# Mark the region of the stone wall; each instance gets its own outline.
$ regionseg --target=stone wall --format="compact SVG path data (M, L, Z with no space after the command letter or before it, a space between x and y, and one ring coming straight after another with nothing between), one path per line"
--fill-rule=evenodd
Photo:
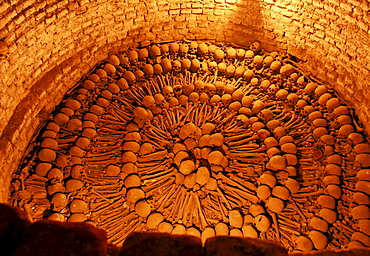
M369 123L369 103L365 100L368 92L366 80L369 74L370 66L369 41L370 5L367 0L300 0L255 0L153 1L128 0L124 1L54 0L5 0L0 7L0 35L9 47L10 58L0 61L0 165L2 170L0 174L0 201L6 201L11 174L16 168L29 142L40 123L44 120L67 92L99 61L104 59L111 53L121 51L136 43L146 44L152 41L157 42L182 39L232 42L247 46L253 40L260 40L267 51L281 49L307 62L304 68L310 73L334 87L343 98L358 110L359 117L365 124Z

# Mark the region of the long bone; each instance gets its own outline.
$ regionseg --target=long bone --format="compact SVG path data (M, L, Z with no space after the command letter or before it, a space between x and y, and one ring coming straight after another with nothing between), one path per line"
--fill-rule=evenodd
M182 204L178 210L178 212L175 218L174 219L175 222L177 222L181 219L182 219L185 214L185 211L186 207L189 203L190 199L192 195L191 193L187 192L185 192L185 199L184 199Z
M229 190L231 189L227 190L228 194L225 196L230 199L228 200L231 201L238 200L236 201L239 201L234 204L238 206L244 205L248 202L247 199L246 199L238 194L235 190ZM226 188L226 185L220 185L221 188L224 189Z
M217 187L217 190L218 194L224 202L226 205L229 211L230 210L232 209L232 208L229 202L226 198L222 191L221 191L219 187Z
M117 218L113 219L114 220L108 218L109 222L105 223L103 221L106 230L108 234L113 234L113 236L114 236L121 233L119 231L123 229L126 225L126 223L135 223L135 222L131 220L136 219L138 219L136 213L133 211L121 218ZM107 237L110 239L111 237L112 236Z
M186 204L184 210L183 215L182 222L186 227L189 220L190 222L191 218L191 215L196 204L194 201L195 201L195 198L193 198L197 195L194 195L194 191L190 191L190 195L188 204ZM188 217L188 216L190 212L190 217Z
M176 184L173 184L166 194L160 199L159 199L157 203L158 205L157 211L160 212L162 212L166 206L169 202L169 201L172 197L175 194L180 190L180 186L176 186ZM175 189L176 188L178 189Z
M253 135L253 136L243 139L235 141L232 141L228 142L229 147L232 148L236 148L237 146L246 145L250 142L258 139L260 137L257 135ZM254 152L245 152L246 156L249 153L256 153ZM262 149L261 151L263 151Z
M221 187L223 187L225 192L230 190L231 191L232 191L243 198L254 203L258 202L258 197L251 193L252 192L239 184L235 182L232 182L232 180L228 179L225 180L231 181L231 183L228 183L226 182L221 185Z
M127 226L127 228L121 231L123 235L122 235L116 240L114 240L115 236L121 233L118 233L109 238L112 242L113 243L118 245L122 245L123 242L127 237L129 235L135 231L141 231L144 225L144 223L140 221L135 222L129 223L133 225L129 226Z
M123 198L119 198L116 202L111 203L111 201L107 201L105 200L98 204L96 208L94 209L90 209L91 211L91 215L93 218L97 217L97 218L104 212L109 212L109 211L117 206L120 206L124 200Z
M167 220L171 221L171 222L175 220L176 216L179 214L179 210L180 208L184 203L186 194L187 194L186 190L182 187L181 186L180 192L179 192L174 200L173 209L172 207L171 211L166 218Z
M201 229L202 229L209 225L208 224L203 212L200 202L199 198L197 194L194 194L196 204L199 212L198 215L199 213L200 225Z
M154 160L156 160L166 158L164 157L168 155L168 153L167 149L163 149L165 150L161 150L155 151L151 153L147 154L143 156L138 157L138 161L141 162L148 162Z
M161 179L161 180L154 182L150 185L146 186L143 186L142 188L146 194L147 197L153 194L157 193L161 191L161 189L170 187L173 183L175 181L175 177L171 177L167 180Z
M158 172L154 174L150 175L145 175L141 176L141 179L144 180L156 180L157 182L162 180L166 180L172 176L176 173L176 170L173 168L169 170L166 169L161 172Z

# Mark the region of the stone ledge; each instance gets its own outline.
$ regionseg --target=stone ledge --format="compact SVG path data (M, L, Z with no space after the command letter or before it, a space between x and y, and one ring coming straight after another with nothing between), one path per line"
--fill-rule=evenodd
M191 255L194 256L202 256L202 246L200 238L194 236L186 235L174 235L163 233L148 232L142 233L134 233L127 238L123 245L119 256L132 256L137 255L156 256L154 255L183 256Z
M330 251L315 251L307 253L302 252L288 253L282 245L275 241L241 237L220 236L207 239L203 248L200 237L185 235L176 235L152 232L134 233L128 236L122 247L118 247L107 243L106 232L87 223L68 223L45 220L30 223L25 212L6 204L0 204L0 241L1 255L8 256L41 256L45 255L62 256L124 256L143 255L180 256L184 255L201 256L273 256L365 256L370 255L370 248Z

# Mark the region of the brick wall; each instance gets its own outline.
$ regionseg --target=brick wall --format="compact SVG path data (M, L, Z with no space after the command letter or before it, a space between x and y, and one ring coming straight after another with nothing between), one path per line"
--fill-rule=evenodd
M7 60L0 60L0 167L0 201L6 201L8 186L11 174L19 163L28 143L38 126L61 100L64 95L99 61L106 58L108 54L125 49L131 45L149 40L158 42L176 39L205 39L209 41L226 41L246 45L256 39L262 41L264 49L271 50L281 49L307 62L305 69L313 75L333 86L348 103L358 109L358 115L364 123L369 123L369 103L366 98L368 92L366 80L370 69L370 47L369 43L370 3L366 0L258 0L202 0L147 1L131 0L121 1L93 0L4 0L0 7L0 38L4 38L9 48L10 56Z

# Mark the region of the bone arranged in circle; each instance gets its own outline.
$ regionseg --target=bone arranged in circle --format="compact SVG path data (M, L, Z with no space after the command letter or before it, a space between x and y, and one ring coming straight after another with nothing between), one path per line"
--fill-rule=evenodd
M111 55L86 76L72 93L65 98L37 137L40 143L36 143L15 174L12 183L11 202L27 211L34 220L46 218L63 221L88 221L106 230L111 243L121 245L127 236L134 231L155 231L194 235L204 239L219 234L240 235L278 240L290 251L297 250L307 251L358 245L368 246L365 240L369 206L368 175L370 147L351 109L347 107L329 86L318 82L315 78L305 76L300 64L282 52L265 52L258 41L246 48L201 42L182 41L156 44ZM351 228L356 225L361 228L356 232Z

